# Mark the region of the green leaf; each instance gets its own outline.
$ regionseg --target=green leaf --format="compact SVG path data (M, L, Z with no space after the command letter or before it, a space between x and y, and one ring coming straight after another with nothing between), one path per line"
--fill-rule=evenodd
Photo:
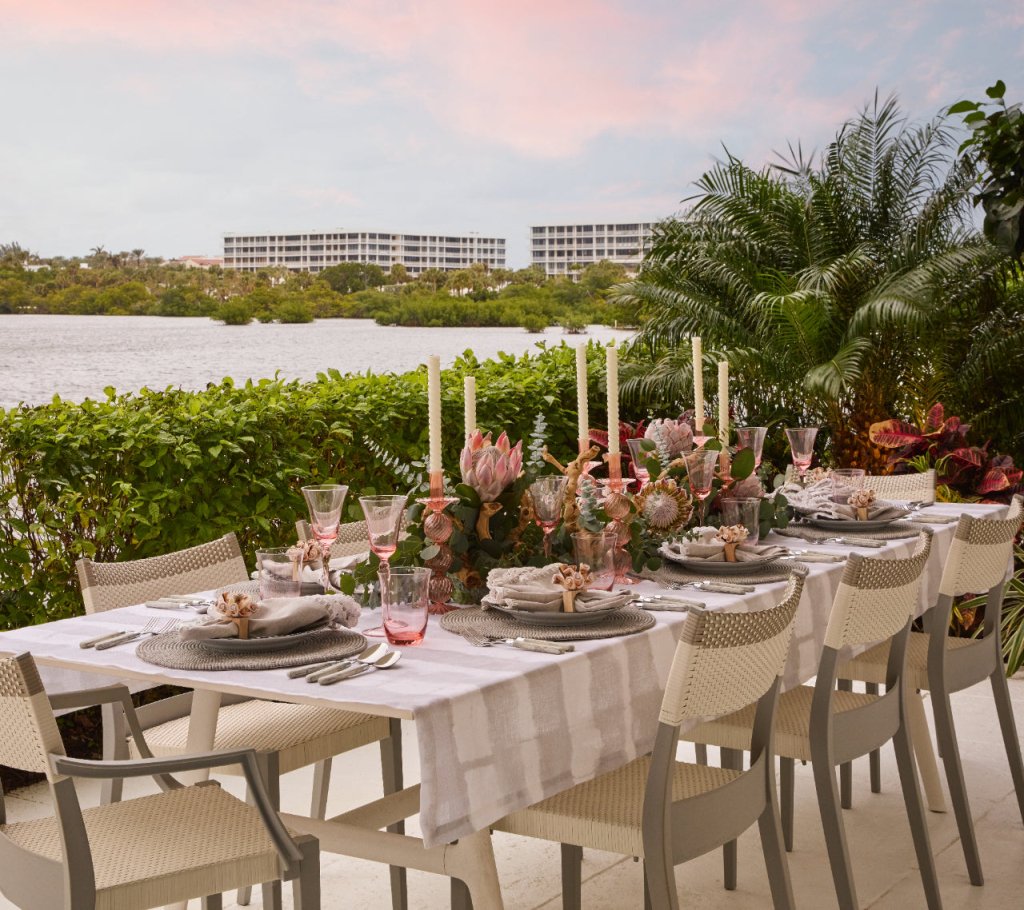
M342 573L338 580L338 589L344 594L351 596L355 593L356 587L356 581L354 576L349 573Z
M970 111L976 111L979 107L979 103L966 100L964 100L954 104L948 109L947 114L952 115L969 112Z
M440 548L437 544L432 544L425 547L419 552L420 559L425 562L437 556L440 552Z
M737 480L743 480L749 477L753 473L755 466L755 459L753 450L748 448L739 450L733 459L731 467L731 475Z
M462 500L474 508L480 508L481 501L477 491L467 484L463 483L458 483L455 488L455 493Z
M995 100L1002 99L1005 95L1006 87L1004 82L1000 79L992 86L986 89L986 94L991 98Z
M648 570L652 572L655 572L661 569L663 563L661 559L657 557L652 557L647 559L645 565Z
M650 439L644 438L640 443L640 449L644 451L650 452L656 450L656 445L655 441Z

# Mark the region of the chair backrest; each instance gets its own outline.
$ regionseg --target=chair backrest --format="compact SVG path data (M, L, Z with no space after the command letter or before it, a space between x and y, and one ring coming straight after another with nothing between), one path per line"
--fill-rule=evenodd
M365 520L339 524L338 535L331 547L331 558L354 556L367 552L369 548L369 536ZM299 540L304 541L313 539L312 530L308 521L300 518L296 523L296 529Z
M169 595L184 595L247 581L248 576L236 535L230 533L214 541L165 555L126 562L101 563L85 558L78 560L77 567L86 613L94 613L126 606Z
M762 697L782 671L787 657L793 620L802 593L806 570L795 570L792 574L781 602L772 608L755 612L726 612L691 610L686 619L670 671L659 717L662 723L678 727L684 719L722 715L747 706Z
M1009 567L1015 539L1024 522L1024 499L1019 495L1013 497L1008 517L1004 519L992 519L978 518L965 514L961 516L944 568L939 590L939 594L953 597L965 594L981 594L1002 585Z
M873 489L879 499L897 502L918 502L929 504L935 503L936 473L934 469L918 473L878 475L867 475L864 485Z
M0 658L0 764L24 771L45 774L52 782L56 777L48 757L51 753L65 755L64 748L51 707L32 657L26 653L8 658Z
M833 602L826 631L825 645L838 651L844 647L868 644L888 639L903 629L914 614L918 603L922 575L930 553L932 538L931 529L921 531L915 553L910 557L891 559L850 554Z

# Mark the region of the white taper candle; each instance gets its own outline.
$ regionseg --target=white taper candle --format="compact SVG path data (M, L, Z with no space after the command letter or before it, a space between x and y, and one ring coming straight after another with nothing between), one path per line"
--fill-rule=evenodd
M464 376L464 430L467 437L477 429L476 408L476 381L474 376Z
M729 445L729 395L728 391L729 381L729 366L727 361L722 361L718 363L719 397L719 437L724 448Z
M608 442L608 455L616 455L620 454L619 425L618 356L616 347L613 342L606 350L607 382Z
M693 335L692 342L694 400L694 409L695 427L698 433L702 432L704 420L704 400L702 347L701 338Z
M578 439L581 443L589 438L588 380L587 343L579 343L576 349L576 372L578 427Z
M442 471L441 394L440 361L439 355L430 355L427 360L428 374L428 407L429 429L429 469L431 473Z

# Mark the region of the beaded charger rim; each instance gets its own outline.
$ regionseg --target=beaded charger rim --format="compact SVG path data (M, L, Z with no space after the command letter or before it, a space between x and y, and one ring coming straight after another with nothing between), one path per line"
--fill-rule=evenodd
M891 522L887 528L871 531L864 530L860 531L854 530L844 531L840 529L826 530L803 524L795 524L782 529L773 529L773 533L788 537L795 537L810 540L822 540L839 536L849 538L860 538L884 540L910 539L918 536L921 531L921 527L906 521Z
M614 611L600 623L584 626L553 626L535 625L513 619L506 615L474 606L450 611L441 618L441 627L447 631L461 635L464 631L488 637L503 638L526 637L539 640L560 641L594 640L626 636L645 631L656 624L655 617L644 611L627 608Z
M726 573L718 572L699 572L667 561L663 563L661 568L653 571L644 570L642 576L662 583L679 582L706 582L722 584L760 584L786 581L792 573L794 562L777 560L772 564L752 567L749 572Z
M140 643L135 653L138 657L148 663L173 669L216 671L239 670L263 670L293 667L321 660L340 660L357 654L366 647L367 641L363 634L347 629L324 629L312 634L287 650L266 652L228 653L211 651L203 646L201 641L183 641L177 631L154 636Z

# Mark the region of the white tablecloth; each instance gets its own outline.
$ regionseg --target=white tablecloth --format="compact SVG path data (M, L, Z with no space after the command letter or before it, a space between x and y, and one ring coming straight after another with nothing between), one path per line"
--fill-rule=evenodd
M404 649L404 660L395 668L325 687L288 679L285 670L210 672L168 670L136 659L133 644L98 652L80 649L77 642L123 626L138 627L154 616L174 616L166 612L134 607L0 634L0 652L31 651L40 662L152 684L168 683L280 700L320 704L415 720L421 766L421 825L427 846L448 842L490 825L502 816L628 762L652 748L659 705L684 614L656 613L657 625L644 633L620 638L576 643L576 652L560 657L500 647L477 649L432 622L423 645ZM844 564L812 564L796 622L795 641L785 675L786 685L801 683L816 673L828 613ZM757 593L744 597L691 591L711 609L757 610L776 603L785 584L758 585ZM956 525L937 525L920 607L933 602ZM858 553L888 557L908 555L917 543L912 539L892 541L882 550L856 549ZM934 506L948 514L996 515L1001 506ZM379 616L366 614L363 625L377 624ZM654 583L644 582L637 589L658 589ZM801 543L787 537L782 543L797 547Z

